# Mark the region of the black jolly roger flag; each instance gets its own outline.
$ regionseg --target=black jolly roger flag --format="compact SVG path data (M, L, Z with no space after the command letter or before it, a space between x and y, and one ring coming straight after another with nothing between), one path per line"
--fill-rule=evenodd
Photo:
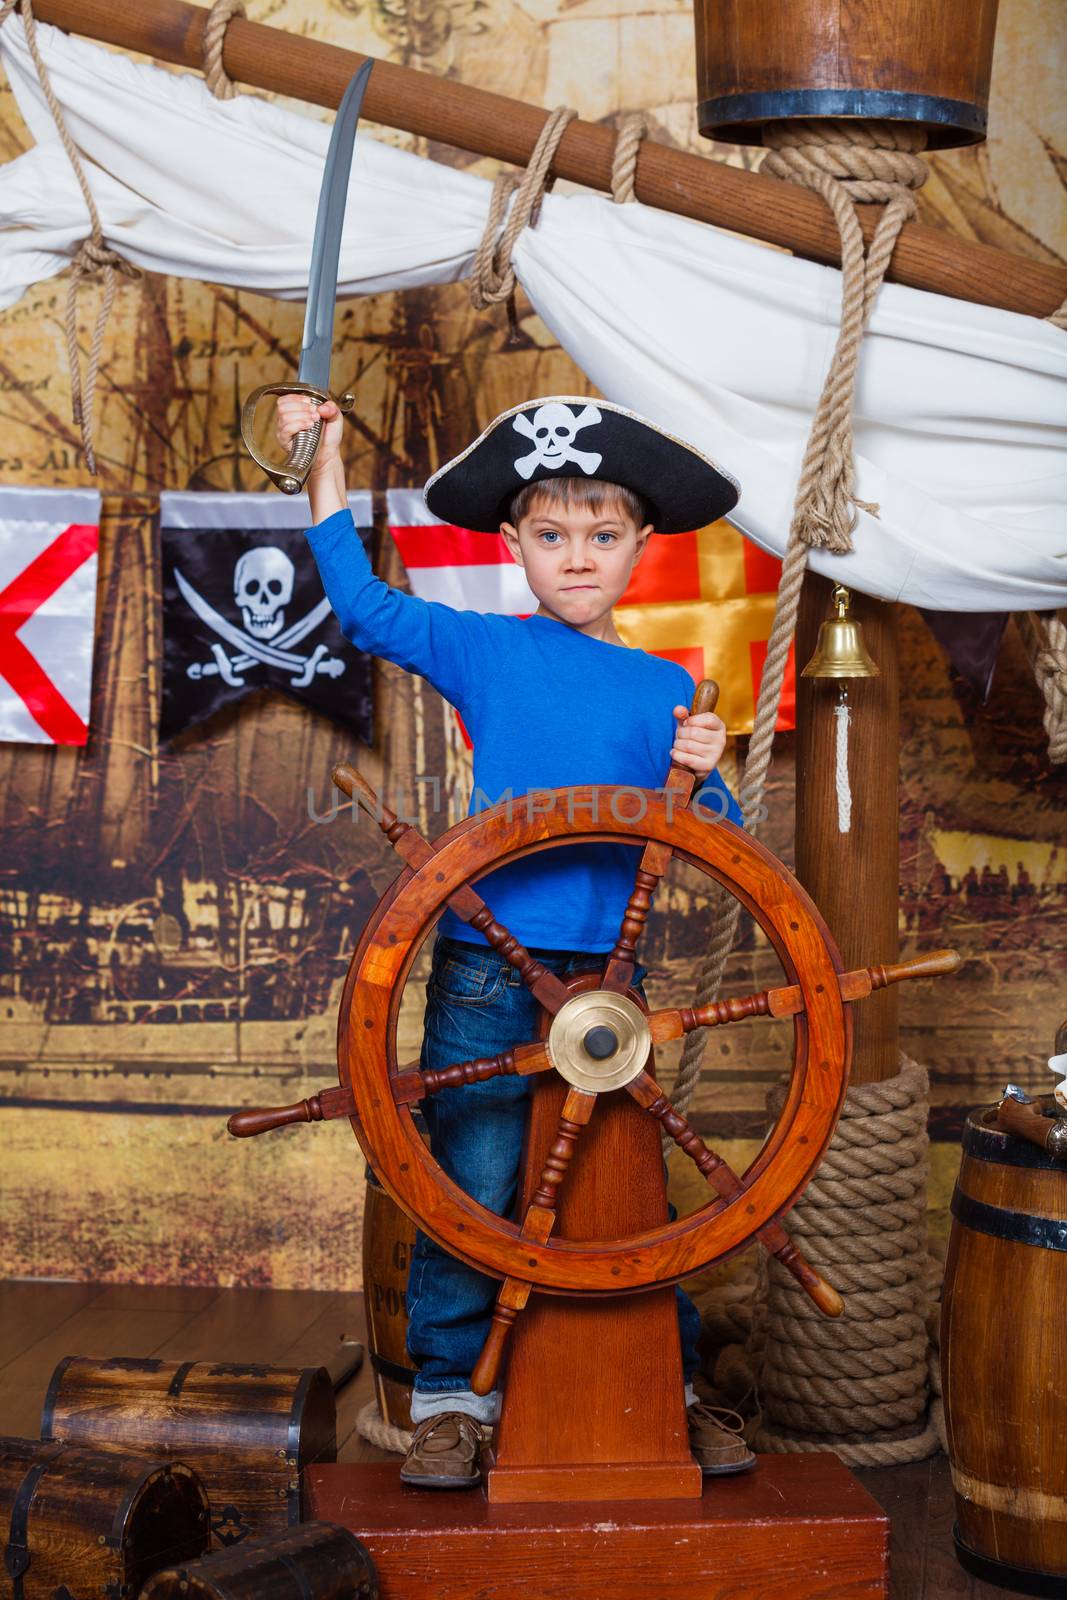
M159 736L162 743L258 688L274 688L336 719L365 743L373 741L372 662L345 639L327 598L304 532L313 522L306 494L288 497L279 493L165 492L160 495L164 655L163 689ZM348 494L357 532L367 545L371 534L372 508L369 490Z

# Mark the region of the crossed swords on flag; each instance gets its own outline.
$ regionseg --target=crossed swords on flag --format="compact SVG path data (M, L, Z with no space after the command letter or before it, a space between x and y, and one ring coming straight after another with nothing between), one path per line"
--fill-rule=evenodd
M193 611L216 633L239 653L232 659L220 643L211 643L214 662L193 662L187 668L187 675L195 680L218 673L230 686L243 686L245 679L240 675L256 661L292 672L294 687L307 687L317 672L336 678L345 671L346 665L342 659L328 656L328 647L320 642L310 656L301 656L284 647L298 643L331 613L330 601L326 597L300 620L284 630L272 644L260 642L226 619L196 590L176 567L175 579L180 592Z

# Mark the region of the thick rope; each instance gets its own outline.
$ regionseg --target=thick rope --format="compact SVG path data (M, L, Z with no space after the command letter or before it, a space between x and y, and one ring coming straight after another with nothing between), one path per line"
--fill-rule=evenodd
M902 1056L902 1069L894 1079L850 1087L838 1127L815 1179L791 1213L788 1224L808 1259L842 1291L846 1308L840 1319L824 1319L776 1262L771 1261L756 1357L756 1381L762 1409L754 1447L778 1453L833 1449L850 1466L891 1465L923 1459L938 1449L938 1435L930 1414L929 1319L935 1289L926 1243L927 1113L928 1079L925 1069ZM780 1087L769 1095L769 1111L779 1113L786 1093Z
M380 1449L398 1454L405 1455L412 1441L413 1433L386 1421L381 1415L376 1398L372 1397L359 1411L356 1421L356 1432L369 1443Z
M245 17L245 6L242 0L215 0L205 23L202 44L204 77L211 92L217 99L232 99L237 92L234 84L225 71L223 61L226 33L229 23L234 16Z
M1038 687L1046 702L1043 719L1049 742L1049 759L1052 764L1067 763L1067 608L1053 613L1016 613L1016 622L1030 661Z
M114 296L117 272L134 281L144 274L106 244L97 208L76 148L69 134L38 44L31 0L8 0L0 13L0 26L15 8L21 13L28 47L47 103L84 198L90 216L91 235L79 244L72 259L65 314L65 328L70 369L73 420L80 431L88 471L95 476L97 469L92 440L93 409L103 338ZM91 339L87 370L83 386L77 335L78 294L84 281L103 275L103 293Z
M479 311L510 299L516 290L516 279L511 260L513 246L525 226L535 226L542 199L550 181L552 162L567 126L577 115L576 111L560 105L548 115L525 172L517 182L511 174L501 174L494 183L486 226L476 253L468 286L472 305ZM514 198L499 240L497 236L514 189Z
M812 427L798 485L794 523L805 544L845 553L851 551L857 508L876 509L855 499L852 423L855 382L861 340L902 227L917 213L913 191L924 183L928 167L916 152L925 145L926 131L909 124L858 123L854 126L815 121L808 123L770 123L764 130L764 141L772 147L760 170L809 188L823 197L835 216L842 244L842 308L840 333ZM865 247L855 203L881 203L885 206L869 248Z
M627 113L619 122L613 156L611 178L611 197L616 204L636 203L635 183L637 165L641 144L647 133L647 119L642 112Z
M902 227L916 212L913 191L925 180L927 168L917 152L926 139L922 130L896 124L813 122L767 124L763 138L771 147L761 169L812 189L826 200L838 224L842 256L841 328L813 422L800 473L778 595L739 798L749 833L755 833L769 768L786 666L795 628L809 548L819 545L841 553L851 550L857 507L875 512L877 508L855 499L852 424L855 382L861 341ZM713 935L698 978L696 1005L705 1005L717 997L740 915L740 903L720 889L712 898ZM671 1100L682 1112L689 1105L699 1078L708 1030L696 1030L687 1036ZM868 249L855 208L856 203L886 203Z

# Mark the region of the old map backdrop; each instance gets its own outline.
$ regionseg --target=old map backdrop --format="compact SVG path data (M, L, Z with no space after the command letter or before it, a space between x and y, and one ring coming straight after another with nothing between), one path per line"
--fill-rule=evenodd
M0 746L0 1214L6 1274L349 1289L358 1286L363 1166L345 1123L232 1143L223 1122L234 1106L291 1101L332 1080L338 992L358 930L394 871L390 851L373 828L329 813L329 768L347 758L412 806L432 834L463 813L470 771L453 719L432 691L385 663L376 669L377 725L373 748L362 748L323 718L280 697L254 697L162 750L155 739L161 649L157 495L162 488L263 488L238 442L238 408L251 387L294 370L302 309L211 285L150 276L118 290L98 386L96 437L104 502L91 733L84 750ZM904 1046L933 1071L933 1227L942 1232L963 1107L990 1100L1007 1079L1043 1089L1054 1029L1067 1011L1062 980L1067 909L1067 783L1045 758L1038 697L1011 628L987 706L955 677L917 614L902 607L901 924L906 951L953 943L967 956L960 980L903 993ZM694 149L692 13L683 0L248 0L249 17L551 106L564 102L608 123L635 107L650 111L656 138ZM333 380L359 393L358 422L346 432L351 487L417 485L499 410L533 393L581 391L584 379L520 300L518 342L509 343L503 315L476 315L457 286L350 301L339 308ZM926 219L1044 260L1067 252L1063 0L1002 0L989 144L939 158L919 201ZM88 482L72 425L62 327L66 280L40 285L0 317L0 483L67 487ZM760 1129L764 1092L783 1065L789 1030L758 1022L712 1043L696 1104L698 1125L740 1161ZM709 929L700 888L679 871L660 900L648 946L654 999L685 998ZM783 735L775 762L767 842L789 859L794 751ZM773 977L774 959L749 931L731 962L727 990L742 992ZM23 151L29 138L6 83L0 89L0 160ZM419 986L411 985L403 1019L406 1048L418 1048ZM404 578L384 541L379 569L394 582ZM81 316L84 350L98 290L88 291ZM438 160L470 159L423 146Z

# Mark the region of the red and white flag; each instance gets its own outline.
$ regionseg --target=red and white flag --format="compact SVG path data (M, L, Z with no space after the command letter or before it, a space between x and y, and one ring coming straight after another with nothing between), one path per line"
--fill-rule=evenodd
M413 489L391 489L386 492L390 532L406 568L413 592L420 598L442 602L455 609L523 616L536 612L539 603L527 584L522 568L515 563L501 535L476 532L440 523L427 509L421 491Z
M83 746L87 741L91 689L101 495L97 490L0 487L0 741Z

